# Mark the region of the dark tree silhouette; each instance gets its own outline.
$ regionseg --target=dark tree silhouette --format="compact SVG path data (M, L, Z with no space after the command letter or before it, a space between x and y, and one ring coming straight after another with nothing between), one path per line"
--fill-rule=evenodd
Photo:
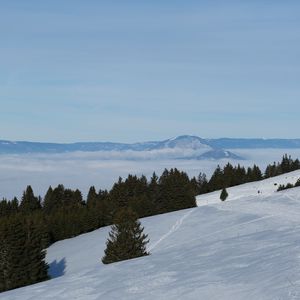
M144 256L149 254L146 250L146 244L150 241L146 238L149 237L143 233L144 228L143 228L137 218L137 215L130 209L124 208L117 213L115 219L115 223L112 227L107 243L107 247L105 250L105 254L101 261L106 264L134 258Z
M220 199L223 201L225 201L227 199L228 195L228 194L225 188L223 188L220 195Z

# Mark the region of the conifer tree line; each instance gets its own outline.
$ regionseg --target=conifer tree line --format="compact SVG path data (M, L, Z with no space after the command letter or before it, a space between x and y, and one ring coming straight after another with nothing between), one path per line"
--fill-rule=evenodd
M239 165L236 167L232 166L229 162L222 168L218 165L211 177L209 181L207 179L205 174L200 173L198 178L192 178L192 181L196 189L196 194L203 194L214 191L224 189L222 188L230 187L238 185L245 183L256 181L263 179L262 173L259 167L255 165L251 168L252 167L244 168Z
M300 179L298 179L295 184L289 183L288 182L285 186L284 184L280 184L277 190L277 191L281 191L296 187L300 187Z
M187 174L176 169L164 170L160 178L154 173L149 182L145 176L138 177L130 174L125 180L121 178L115 183L110 191L104 190L96 191L95 187L91 186L85 202L81 193L78 189L72 190L60 185L54 188L50 187L44 197L36 196L30 185L26 188L20 201L15 198L11 201L4 200L0 202L0 292L41 281L47 279L47 265L44 261L46 248L51 244L59 240L76 236L82 233L88 232L103 226L111 225L115 221L114 217L122 210L131 209L130 218L135 220L139 218L196 206L194 188ZM127 254L130 258L147 255L140 243L147 237L142 234L136 242L141 248ZM134 234L138 235L140 230L138 226L134 228ZM127 259L121 255L117 260ZM107 256L106 263L112 260ZM113 247L110 247L108 253L109 254Z
M291 157L286 154L283 157L281 162L276 164L275 162L272 164L267 166L266 170L265 171L265 178L268 178L276 176L290 172L300 169L300 163L299 159L297 159L293 160Z
M130 208L139 218L178 210L196 206L195 195L202 194L240 184L274 176L300 169L300 163L298 159L294 160L285 154L280 163L269 165L263 174L259 167L255 165L246 169L240 166L234 167L229 163L223 168L218 166L209 181L204 173L200 173L198 177L189 178L187 174L176 169L166 170L159 177L154 173L149 181L145 176L128 175L125 180L121 178L114 184L110 191L104 190L97 191L95 187L91 187L85 200L80 191L66 188L61 184L56 187L50 187L43 198L35 195L31 187L27 187L19 202L16 197L10 201L3 199L0 203L0 292L47 279L47 265L44 261L45 254L44 249L56 241L76 236L82 233L88 232L101 227L113 224L115 215L122 209Z
M200 173L198 177L193 177L191 181L195 189L195 194L203 194L221 189L264 179L280 175L286 173L294 171L300 169L300 162L298 158L294 160L286 154L282 158L281 162L277 163L269 164L263 173L258 166L254 164L253 167L246 168L239 165L234 167L229 163L222 168L218 166L211 176L209 181L204 173Z

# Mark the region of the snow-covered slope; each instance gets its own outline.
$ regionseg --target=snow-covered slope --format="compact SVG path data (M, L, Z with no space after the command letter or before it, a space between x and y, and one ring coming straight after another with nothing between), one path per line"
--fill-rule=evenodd
M300 177L300 170L296 171L285 174L275 177L251 183L243 184L238 186L232 187L227 189L228 197L226 201L233 200L249 198L257 198L256 200L262 199L268 196L272 196L276 191L275 195L283 195L276 192L280 184L285 184L290 183L295 184ZM216 191L211 193L197 196L197 203L198 207L209 204L218 203L220 202L219 195L220 197L220 191ZM300 190L299 192L299 198L300 196Z
M224 203L219 200L220 192L199 196L197 200L200 207L142 219L145 230L149 235L151 242L149 246L150 256L104 266L100 261L102 257L109 228L103 228L75 238L58 242L48 249L47 259L51 266L52 275L59 277L46 282L0 294L0 299L12 300L19 299L25 300L34 299L80 299L84 300L109 299L197 299L248 300L259 299L300 299L300 189L296 188L276 193L277 184L290 182L294 183L300 176L300 171L259 182L252 183L228 189L229 197Z

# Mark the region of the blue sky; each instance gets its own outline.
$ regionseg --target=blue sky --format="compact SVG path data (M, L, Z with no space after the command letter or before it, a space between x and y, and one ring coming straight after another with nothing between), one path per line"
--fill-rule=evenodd
M105 140L126 142L161 139L183 134L194 134L204 137L276 137L287 138L300 137L298 132L300 105L300 1L157 1L82 1L56 1L11 0L1 1L0 20L0 139L67 142L76 141L101 141Z

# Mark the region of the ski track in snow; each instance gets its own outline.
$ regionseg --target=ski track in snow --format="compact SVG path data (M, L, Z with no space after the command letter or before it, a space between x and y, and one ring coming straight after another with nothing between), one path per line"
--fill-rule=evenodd
M148 250L151 251L157 247L161 242L167 238L176 231L180 228L184 220L191 215L194 210L195 209L192 209L185 214L177 221L176 222L167 233L162 236L159 240L148 247Z

